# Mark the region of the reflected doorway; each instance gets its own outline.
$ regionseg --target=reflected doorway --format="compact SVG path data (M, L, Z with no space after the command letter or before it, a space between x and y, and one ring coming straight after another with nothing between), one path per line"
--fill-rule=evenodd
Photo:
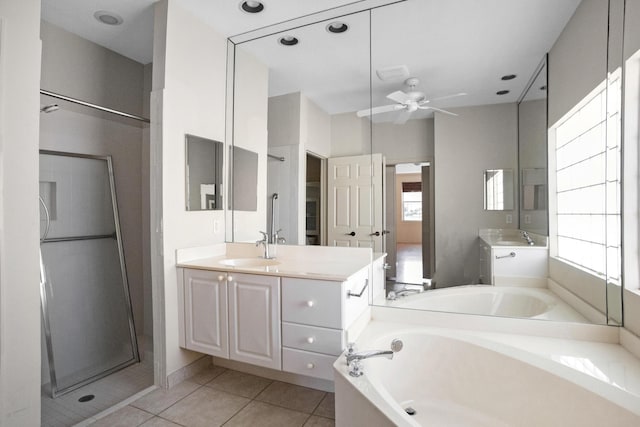
M389 267L387 271L387 281L391 286L404 285L410 285L429 286L432 273L432 230L433 206L431 194L431 163L426 161L421 163L404 163L387 166L386 175L386 204L385 209L388 234L386 251L388 255L387 260Z
M326 245L326 230L324 229L325 219L325 198L326 191L325 187L326 177L326 159L322 158L307 151L306 156L306 191L305 214L305 245Z

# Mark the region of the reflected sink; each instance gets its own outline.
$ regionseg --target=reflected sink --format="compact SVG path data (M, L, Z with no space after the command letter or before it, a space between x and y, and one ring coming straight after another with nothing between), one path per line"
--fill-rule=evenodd
M502 240L501 240L495 242L494 245L503 246L526 246L526 243L523 241Z
M253 258L237 258L235 259L227 259L220 261L220 263L227 266L236 267L243 267L247 268L256 267L262 267L278 265L281 263L275 259Z

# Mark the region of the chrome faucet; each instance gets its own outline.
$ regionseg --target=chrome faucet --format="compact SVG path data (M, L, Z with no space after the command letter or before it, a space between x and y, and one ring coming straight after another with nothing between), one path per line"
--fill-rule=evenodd
M272 239L272 243L276 244L282 244L286 243L286 239L283 237L279 237L279 233L283 230L282 229L278 229L273 235Z
M388 295L387 296L387 300L393 301L400 297L406 296L410 294L411 293L419 293L423 292L423 289L401 289L403 290L395 291L389 291Z
M391 350L374 350L361 352L357 352L353 343L349 343L348 350L346 357L347 366L349 367L349 375L355 377L363 376L363 369L361 363L362 360L375 357L384 357L388 359L392 359L394 354L403 348L403 344L401 340L396 338L391 341Z
M265 232L261 231L259 232L263 235L263 239L261 240L256 241L256 247L263 245L264 247L264 253L263 258L266 259L272 259L272 258L269 253L269 247L268 234Z
M535 243L527 231L523 231L522 234L522 236L525 240L527 244L531 246L535 244Z

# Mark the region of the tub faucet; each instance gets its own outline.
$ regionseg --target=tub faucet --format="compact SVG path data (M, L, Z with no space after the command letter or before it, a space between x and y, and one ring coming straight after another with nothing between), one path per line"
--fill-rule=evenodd
M346 358L347 365L349 368L349 376L358 377L363 375L363 369L361 364L361 360L376 357L384 357L392 360L394 354L403 348L403 344L401 340L396 338L391 341L391 350L376 350L357 352L353 343L349 343Z
M395 291L390 291L387 296L387 300L393 301L400 297L406 296L410 294L411 293L420 293L424 291L421 289L401 289L403 290Z
M522 236L525 240L527 244L531 246L535 244L535 243L527 231L523 231L522 234Z
M256 241L256 247L263 245L264 247L264 253L263 258L266 259L272 259L272 258L269 253L269 247L268 234L265 232L261 231L259 232L263 235L263 239L261 240Z

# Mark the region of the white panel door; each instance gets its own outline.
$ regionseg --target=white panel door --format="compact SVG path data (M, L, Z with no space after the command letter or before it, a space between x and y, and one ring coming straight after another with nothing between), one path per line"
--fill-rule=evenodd
M196 351L211 355L225 358L229 358L227 311L227 296L226 273L222 272L188 269L184 269L185 319L185 343L187 348Z
M281 356L280 311L280 277L244 274L229 274L228 278L230 359L279 370L282 368Z
M376 251L382 251L382 178L383 162L381 154L332 158L328 159L328 226L327 231L329 246L372 247Z

